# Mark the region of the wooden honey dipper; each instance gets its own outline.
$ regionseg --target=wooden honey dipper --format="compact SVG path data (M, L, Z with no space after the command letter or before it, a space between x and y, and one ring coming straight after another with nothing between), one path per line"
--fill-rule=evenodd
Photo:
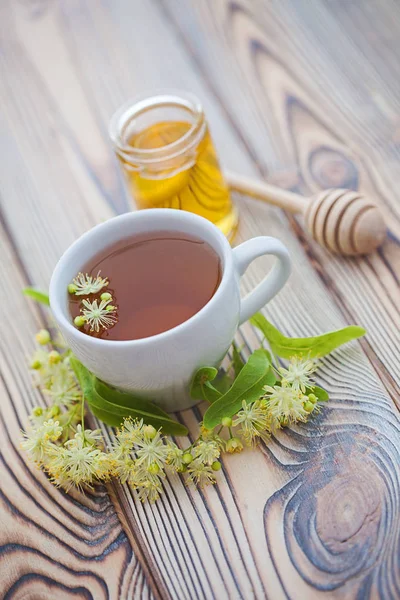
M383 243L386 236L386 226L381 212L377 206L358 192L347 189L329 189L321 191L307 199L303 196L257 180L231 172L225 172L226 181L231 189L260 199L294 213L302 213L305 219L306 227L316 241L334 253L350 256L370 253Z

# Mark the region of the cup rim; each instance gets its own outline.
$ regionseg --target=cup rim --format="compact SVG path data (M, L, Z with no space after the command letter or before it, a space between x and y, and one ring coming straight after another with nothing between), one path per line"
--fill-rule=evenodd
M96 225L87 231L71 244L58 260L51 277L49 291L50 307L56 321L62 329L67 330L69 334L79 341L96 346L111 347L120 347L143 346L165 340L186 330L201 319L207 310L215 304L227 286L233 270L233 261L232 248L223 233L211 222L199 215L189 212L172 209L161 208L159 209L146 209L123 214L111 218L105 222ZM194 315L180 324L164 332L144 338L129 340L112 340L93 337L77 329L69 319L67 311L63 310L61 303L61 294L67 293L67 289L61 290L59 282L61 276L71 257L86 243L88 239L96 235L104 235L113 228L117 228L122 221L141 219L150 216L162 216L167 214L176 217L176 231L179 231L179 221L197 221L200 226L208 228L221 243L222 252L216 250L223 261L223 273L219 286L210 300ZM198 236L203 237L200 230Z

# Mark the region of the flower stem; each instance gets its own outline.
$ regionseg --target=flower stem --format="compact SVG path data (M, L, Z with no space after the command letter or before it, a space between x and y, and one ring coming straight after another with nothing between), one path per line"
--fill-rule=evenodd
M271 366L275 369L278 369L280 364L278 359L276 355L274 353L271 348L269 348L271 355L275 364Z
M65 440L67 440L69 436L69 429L73 429L72 425L71 427L71 422L72 422L80 406L79 404L76 404L71 411L69 418L65 424L64 427L64 432L63 436L65 436Z
M199 437L189 446L185 449L184 448L183 452L190 452L190 451L197 443L201 438L201 436L197 436Z
M85 428L84 425L84 416L85 412L84 408L85 402L83 397L82 396L81 411L81 420L82 428L83 432Z
M274 372L281 377L281 375L278 369L279 368L276 368L272 363L271 367Z

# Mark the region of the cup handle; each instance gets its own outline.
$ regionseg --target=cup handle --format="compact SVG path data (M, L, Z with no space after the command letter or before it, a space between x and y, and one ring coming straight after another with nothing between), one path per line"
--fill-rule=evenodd
M285 246L278 239L271 237L261 236L250 239L233 249L234 264L239 277L243 276L250 263L257 258L264 255L272 255L277 258L277 262L265 278L246 297L241 300L239 323L240 325L247 320L257 312L278 293L286 282L289 276L291 268L291 264L289 254Z

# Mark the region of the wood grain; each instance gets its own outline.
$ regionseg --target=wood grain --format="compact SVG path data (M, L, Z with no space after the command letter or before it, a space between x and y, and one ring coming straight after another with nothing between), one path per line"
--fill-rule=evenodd
M396 124L390 105L394 102L392 94L387 93L387 103L377 103L373 90L379 89L381 94L394 82L382 83L382 74L371 68L369 61L351 45L343 20L341 29L334 19L332 4L320 2L293 2L285 0L278 5L262 2L205 2L183 6L180 0L171 3L160 1L166 16L177 28L182 41L236 128L240 128L247 149L256 156L261 175L269 170L297 166L298 178L292 189L309 195L322 188L335 187L358 189L375 200L384 212L390 231L390 239L379 252L369 257L344 261L326 252L304 234L298 221L290 217L287 224L300 239L325 284L335 298L346 319L361 322L369 331L367 352L396 403L399 395L398 353L400 329L399 302L400 255L399 202L395 182L399 174L398 152L387 135ZM367 1L367 5L379 23L381 13L396 11L388 1L384 10L381 3ZM363 11L359 2L349 2L353 7L352 31L358 27L357 16ZM349 71L349 55L363 66L363 76ZM334 38L336 53L329 44L330 55L320 40L327 38L326 30L332 33L328 43ZM379 305L379 319L374 309Z
M279 3L251 2L112 1L7 2L0 5L0 68L4 85L0 86L1 209L3 214L1 280L8 294L4 297L1 342L3 383L1 409L3 428L1 480L3 520L0 565L3 593L6 598L172 598L176 599L275 598L396 598L400 596L399 557L400 484L398 474L400 431L397 409L400 361L398 339L398 204L394 201L397 149L385 143L397 105L395 71L373 70L361 51L353 51L360 73L348 64L349 33L358 29L348 21L359 18L360 4L352 2L352 9L339 7L337 20L331 3L283 1ZM277 235L288 247L294 262L293 276L283 292L267 306L266 313L286 334L304 336L355 321L369 328L367 341L339 350L323 362L319 381L331 393L331 402L312 424L283 431L265 448L224 459L218 486L200 492L186 486L178 476L167 479L164 496L156 505L142 505L127 486L100 488L88 496L57 491L27 462L15 442L31 405L42 401L31 389L24 359L32 349L31 337L44 316L19 294L28 281L45 288L58 256L77 236L95 223L130 208L107 137L107 120L116 106L133 94L161 86L191 88L204 103L220 155L229 167L251 174L257 165L261 173L296 173L288 187L310 193L323 187L341 185L375 193L390 219L391 240L380 253L367 259L339 260L319 249L303 234L300 224L277 210L237 196L241 212L240 240L259 234ZM359 88L352 78L356 75L369 83L383 83L380 92L386 101L383 117L365 84ZM243 283L243 291L251 289L270 263L262 258L251 266ZM258 333L246 325L237 336L246 354L259 344ZM203 406L178 415L194 437ZM327 26L339 36L339 52L319 40ZM386 12L395 9L388 0L384 5L385 32L390 25ZM368 0L366 11L377 6Z
M61 490L57 490L35 466L26 460L26 455L19 448L20 431L26 424L27 415L33 406L43 404L43 400L31 384L31 378L27 368L28 356L33 350L33 335L43 323L42 316L37 308L26 302L20 293L27 281L11 245L7 243L7 233L2 227L0 238L1 255L0 274L6 294L2 295L2 307L8 319L2 319L0 350L1 378L0 387L1 401L0 418L1 452L0 511L2 518L0 537L0 594L2 598L97 598L101 599L128 597L128 589L136 589L136 597L150 600L152 596L144 582L142 570L103 486L86 495L75 492L68 495Z

